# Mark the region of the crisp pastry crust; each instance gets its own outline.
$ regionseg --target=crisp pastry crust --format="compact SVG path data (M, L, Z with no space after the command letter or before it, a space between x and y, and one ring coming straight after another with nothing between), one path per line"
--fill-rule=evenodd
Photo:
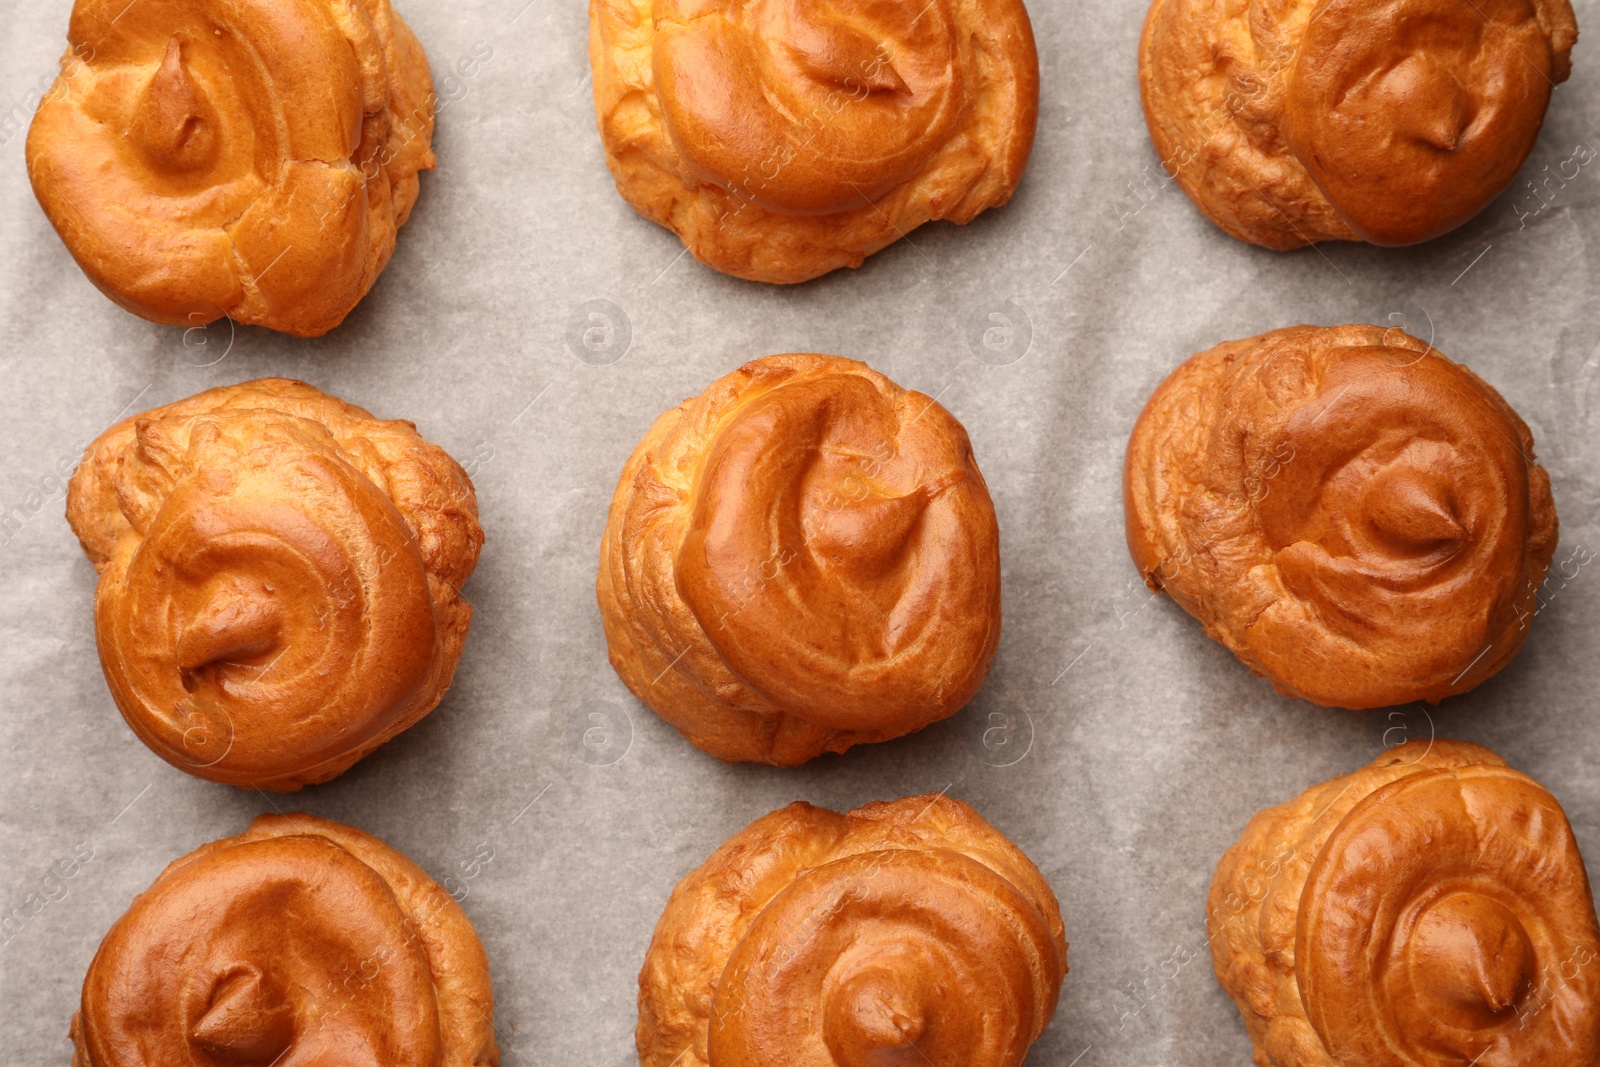
M1030 23L1021 0L837 0L822 6L787 0L590 0L590 54L600 135L619 191L642 215L676 232L696 258L718 270L752 280L791 284L851 266L924 223L938 218L963 223L1012 197L1030 154L1037 120L1038 66Z
M1600 935L1586 871L1566 816L1552 794L1481 746L1443 740L1406 742L1354 773L1309 789L1294 800L1258 813L1220 862L1208 898L1208 929L1217 977L1244 1017L1260 1067L1425 1067L1472 1063L1482 1067L1572 1067L1600 1062Z
M214 389L124 420L97 438L69 485L66 517L100 575L95 604L96 639L109 688L129 726L159 756L192 775L242 786L289 790L330 779L431 711L451 682L472 610L458 591L475 567L483 539L471 480L443 450L422 439L410 422L381 420L299 381L267 379Z
M169 1067L176 1064L376 1063L391 1067L493 1067L500 1062L492 1025L493 997L485 954L471 924L450 894L405 856L362 830L295 813L260 816L244 833L207 844L170 864L108 932L91 964L71 1029L75 1067Z
M620 477L601 547L597 592L612 664L632 691L698 747L722 759L791 765L856 744L902 736L956 712L976 693L987 673L1001 630L998 524L964 428L930 397L903 389L860 362L831 356L795 354L760 358L713 383L703 394L660 416L633 453Z
M638 1048L641 1067L748 1067L771 1064L799 1067L921 1063L944 1067L1017 1067L1051 1018L1068 964L1058 901L1032 861L967 805L939 794L871 804L842 815L800 802L769 814L733 836L677 885L657 926L640 977Z
M1422 242L1463 224L1508 186L1535 143L1554 84L1567 79L1578 27L1569 0L1155 0L1150 7L1140 46L1140 82L1147 124L1164 169L1213 222L1238 239L1281 251L1327 240L1356 240L1391 246Z
M1494 389L1470 371L1397 329L1353 325L1329 328L1298 326L1221 344L1186 361L1153 394L1133 431L1124 468L1128 547L1150 589L1168 594L1256 673L1267 677L1280 692L1326 706L1361 709L1440 699L1472 688L1502 668L1522 645L1535 611L1535 596L1556 547L1558 528L1548 475L1535 461L1531 432Z
M38 201L79 265L94 284L124 308L154 322L193 327L224 317L302 336L318 336L338 325L369 289L386 264L418 194L417 171L432 168L433 92L425 52L386 0L117 0L76 0L60 75L36 111L27 140L27 166Z

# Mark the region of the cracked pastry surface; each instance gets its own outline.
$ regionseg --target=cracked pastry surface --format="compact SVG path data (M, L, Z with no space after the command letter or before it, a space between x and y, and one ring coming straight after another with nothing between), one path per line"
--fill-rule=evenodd
M1552 794L1487 749L1462 742L1413 740L1390 750L1366 767L1307 790L1296 799L1258 813L1219 863L1208 897L1208 931L1217 978L1241 1011L1260 1067L1425 1067L1473 1063L1483 1067L1571 1067L1600 1059L1600 937L1588 877L1567 817Z
M919 1063L942 1067L1017 1067L1051 1019L1067 965L1067 948L1057 899L1036 867L1018 848L965 804L938 794L870 804L843 815L799 802L764 816L736 834L676 886L655 931L640 977L637 1046L642 1067L737 1067L779 1063L794 1067Z
M393 1067L494 1067L500 1061L492 1027L493 997L485 954L472 925L450 894L403 854L360 830L307 815L260 815L242 834L212 842L171 863L108 932L87 972L80 1007L72 1020L73 1067L167 1067L178 1064L237 1064L373 1063Z
M458 591L474 569L483 540L472 484L458 464L404 421L382 420L298 381L264 379L216 389L125 419L95 440L68 486L67 518L99 575L95 601L95 634L108 687L129 726L157 755L192 775L242 786L287 790L330 779L431 711L449 685L465 640L472 608Z
M1567 0L1153 0L1140 44L1139 77L1147 124L1163 168L1208 218L1237 239L1283 251L1330 239L1395 246L1425 241L1455 228L1483 209L1508 186L1535 143L1554 85L1568 78L1578 25Z
M821 753L910 733L959 710L982 686L1001 630L998 523L965 431L943 407L852 360L808 353L760 358L719 379L699 396L660 416L623 467L602 541L597 590L612 665L631 691L700 748L722 759L795 765Z
M195 327L223 317L307 337L337 326L371 287L388 262L418 194L417 171L432 168L433 92L422 46L385 0L138 0L76 0L60 74L34 115L27 141L27 165L35 196L89 280L125 309L158 323Z
M1489 384L1429 346L1395 329L1353 324L1339 327L1297 326L1219 345L1184 362L1154 392L1133 430L1126 457L1124 495L1129 550L1150 589L1168 594L1257 674L1266 676L1280 692L1326 706L1361 709L1440 699L1472 688L1502 668L1523 645L1535 611L1535 595L1556 547L1558 525L1548 475L1536 462L1528 427Z
M628 0L591 0L590 54L597 116L607 161L621 195L642 215L676 232L697 259L720 271L753 280L791 284L851 266L931 219L963 223L1011 198L1026 165L1037 124L1038 65L1031 28L1022 0Z

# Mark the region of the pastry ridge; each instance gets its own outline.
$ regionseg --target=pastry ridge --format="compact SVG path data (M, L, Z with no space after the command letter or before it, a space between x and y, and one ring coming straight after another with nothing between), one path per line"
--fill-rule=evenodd
M157 755L190 774L232 784L288 791L333 777L431 711L450 683L469 626L471 607L459 591L475 567L483 539L472 484L461 467L404 421L383 420L299 381L265 379L215 389L123 420L95 440L68 486L67 518L97 572L96 638L109 687L127 723Z
M33 117L27 140L27 168L38 202L86 276L120 307L155 322L196 328L222 317L302 336L320 336L338 325L370 289L388 262L419 192L418 172L433 167L434 96L425 53L387 0L304 0L287 6L264 0L143 0L134 8L109 0L76 0L60 74Z
M341 1047L357 1043L388 1054L394 1067L496 1067L500 1059L492 1023L494 1002L485 954L470 921L450 894L407 857L369 834L335 822L297 813L258 816L242 834L208 843L169 864L107 933L85 977L81 1006L72 1019L73 1067L136 1067L197 1059L266 1064L308 1045L337 1056Z
M963 222L1010 199L1028 162L1037 120L1038 68L1031 26L1021 0L850 0L816 12L778 0L591 0L590 57L599 130L618 192L641 214L676 233L697 259L719 271L752 280L791 284L851 266L929 220Z
M612 664L631 691L699 747L722 759L793 765L827 752L902 735L953 714L978 690L994 654L1000 627L998 532L990 499L961 425L930 398L902 389L864 364L832 356L793 354L759 359L714 382L699 396L658 417L621 472L602 541L596 591Z
M1467 221L1508 186L1535 143L1553 86L1567 78L1578 30L1569 0L1503 0L1465 5L1450 0L1153 0L1146 17L1138 54L1144 116L1164 171L1211 221L1239 240L1282 251L1334 239L1400 246L1431 239Z
M842 815L801 802L763 816L728 840L675 887L655 931L640 977L638 1048L642 1067L736 1067L780 1057L796 1067L820 1067L918 1051L934 1062L1016 1067L1052 1017L1066 965L1067 946L1056 898L1032 861L966 804L938 794L874 803ZM940 991L959 986L959 997Z
M1528 427L1490 385L1425 343L1394 328L1296 326L1218 345L1182 363L1152 394L1130 437L1123 475L1129 551L1150 589L1168 594L1254 672L1267 677L1278 691L1326 706L1360 709L1442 698L1466 691L1505 667L1527 637L1538 589L1554 553L1559 528L1547 473L1537 464Z
M1216 975L1244 1018L1260 1067L1393 1067L1476 1058L1492 1067L1551 1067L1594 1062L1600 1051L1600 940L1587 874L1565 815L1548 791L1481 745L1441 740L1405 742L1357 771L1310 788L1295 799L1257 814L1219 862L1208 896L1207 923Z

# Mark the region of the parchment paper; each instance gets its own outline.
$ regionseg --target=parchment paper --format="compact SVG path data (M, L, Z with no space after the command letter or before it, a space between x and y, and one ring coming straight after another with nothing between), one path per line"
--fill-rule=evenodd
M1333 713L1277 696L1170 602L1146 594L1124 548L1119 478L1126 437L1149 391L1192 351L1285 324L1371 321L1403 325L1488 378L1529 422L1553 482L1563 530L1556 564L1600 551L1600 277L1600 163L1573 163L1600 150L1600 65L1587 41L1515 186L1459 232L1409 251L1335 245L1282 255L1242 245L1213 228L1159 173L1139 110L1133 55L1145 6L1137 0L1032 0L1044 85L1037 148L1015 201L965 227L931 224L854 270L786 289L739 281L700 267L671 234L637 217L615 193L594 128L582 0L395 0L427 50L442 101L433 171L387 271L341 329L312 342L245 327L187 331L149 324L118 309L85 281L34 202L23 167L23 127L64 46L68 0L2 0L0 45L0 321L6 331L0 389L0 909L12 919L0 943L0 1060L13 1065L65 1065L68 1023L99 939L168 861L275 808L308 811L362 827L401 849L458 892L489 953L505 1064L632 1064L637 968L672 885L747 821L798 798L842 810L874 799L941 790L972 803L1036 860L1062 900L1072 964L1056 1016L1028 1062L1053 1067L1244 1067L1250 1042L1210 970L1203 899L1215 862L1255 811L1374 758L1387 743L1434 733L1486 743L1548 785L1567 808L1590 863L1600 861L1599 561L1548 587L1528 645L1497 678L1439 708ZM598 542L619 467L655 416L751 357L797 349L853 355L945 404L968 428L998 511L1003 540L1004 630L992 677L968 710L916 736L787 769L724 765L698 752L630 695L609 668L593 590ZM478 609L455 684L433 715L331 783L282 798L195 780L159 761L122 724L101 677L90 623L95 576L63 520L62 486L84 444L121 415L264 374L300 377L386 417L409 418L470 469L489 541L466 592ZM1599 26L1600 4L1582 0L1580 25Z

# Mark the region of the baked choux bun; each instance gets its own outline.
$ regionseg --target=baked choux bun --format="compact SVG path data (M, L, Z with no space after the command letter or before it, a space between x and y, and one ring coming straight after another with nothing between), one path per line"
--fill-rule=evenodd
M470 922L450 894L404 855L363 831L325 820L297 814L260 816L244 833L207 844L170 864L108 932L90 966L71 1029L75 1067L172 1067L179 1064L214 1065L381 1064L385 1067L493 1067L500 1061L492 1027L493 997L485 954Z
M89 280L125 309L154 322L194 328L222 317L302 336L318 336L338 325L371 287L394 251L397 228L406 221L418 194L417 171L432 168L433 92L424 50L386 0L76 0L60 75L37 109L27 138L27 167L37 199Z
M1208 933L1217 977L1244 1017L1260 1067L1439 1067L1572 1067L1600 1062L1600 937L1587 874L1565 813L1550 792L1485 748L1465 743L1412 741L1391 750L1363 769L1307 790L1299 798L1257 814L1218 865L1208 900Z
M1126 457L1124 490L1128 547L1148 587L1166 593L1276 690L1323 706L1362 709L1444 698L1470 689L1503 668L1522 645L1536 609L1535 595L1553 555L1559 531L1547 472L1535 462L1531 432L1498 393L1475 374L1397 328L1296 326L1218 345L1187 360L1159 386L1134 427Z
M600 135L619 193L643 215L676 232L695 257L718 271L761 282L796 283L851 266L931 219L969 222L984 210L1010 200L1031 152L1037 117L1038 65L1029 18L1021 0L668 0L590 0L590 55Z
M1535 143L1554 85L1567 79L1578 26L1568 0L1226 0L1153 0L1140 44L1139 73L1146 120L1163 169L1213 222L1238 239L1281 251L1331 239L1390 246L1408 245L1441 235L1475 216L1508 186Z
M472 482L444 451L421 438L410 422L382 420L299 381L265 379L211 390L124 420L96 439L68 486L67 518L100 575L95 600L95 633L108 686L129 726L156 754L186 772L212 781L284 791L330 779L431 711L452 680L472 610L458 590L474 570L483 539Z
M826 355L790 354L753 360L657 420L629 458L617 486L601 548L597 592L612 664L630 690L698 747L723 760L795 765L826 752L904 735L955 713L976 693L988 672L1000 631L1000 570L995 512L963 427L931 398L902 388L860 362Z
M842 815L800 802L762 817L732 837L676 886L655 931L640 977L637 1043L641 1067L864 1067L881 1064L923 1064L929 1067L1017 1067L1050 1021L1067 967L1067 947L1056 897L1036 867L1017 847L964 803L933 794L871 804Z

